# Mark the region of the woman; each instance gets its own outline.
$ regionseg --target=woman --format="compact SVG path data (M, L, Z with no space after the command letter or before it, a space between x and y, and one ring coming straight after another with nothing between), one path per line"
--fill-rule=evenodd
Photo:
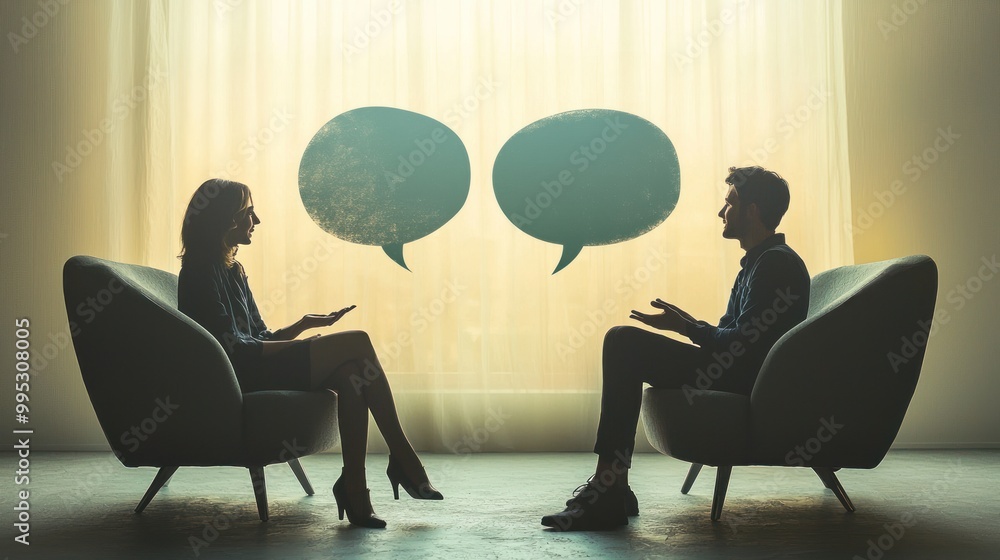
M330 390L338 395L338 415L344 465L342 474L333 487L340 520L346 511L351 524L379 528L386 525L372 510L365 474L369 410L390 449L387 473L397 499L400 484L415 499L443 499L440 493L430 484L421 463L399 424L390 387L367 333L358 330L294 340L308 329L332 325L355 306L325 315L307 314L293 324L270 332L261 318L241 264L235 258L239 245L249 245L258 220L247 185L214 178L202 184L190 200L182 229L182 267L179 275L178 294L179 309L196 321L219 340L231 360L243 393L264 390Z

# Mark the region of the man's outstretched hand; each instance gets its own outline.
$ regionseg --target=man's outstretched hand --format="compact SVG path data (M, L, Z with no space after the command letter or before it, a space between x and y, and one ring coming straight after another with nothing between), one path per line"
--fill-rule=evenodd
M662 330L669 330L682 334L686 334L688 324L697 322L694 317L675 306L658 298L649 304L662 312L658 313L643 313L632 309L630 318L635 319L649 326Z

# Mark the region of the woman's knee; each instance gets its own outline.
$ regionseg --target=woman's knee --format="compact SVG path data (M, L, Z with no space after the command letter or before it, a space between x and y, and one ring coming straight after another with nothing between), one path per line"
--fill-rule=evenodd
M360 330L349 330L337 334L342 338L342 342L349 345L362 353L368 354L374 352L374 347L370 337L367 332Z
M314 342L323 345L331 344L336 345L345 344L343 345L364 346L372 347L372 343L369 335L365 331L359 330L349 330L340 332L323 335L316 338Z
M358 330L356 331L348 331L321 336L312 341L311 354L322 360L328 356L335 359L342 358L347 359L362 358L374 355L374 350L370 337L366 332Z

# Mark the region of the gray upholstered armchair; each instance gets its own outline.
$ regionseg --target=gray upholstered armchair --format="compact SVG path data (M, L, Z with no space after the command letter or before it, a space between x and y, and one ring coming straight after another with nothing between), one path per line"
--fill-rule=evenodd
M703 464L718 466L711 518L719 520L733 465L799 466L812 468L848 511L855 509L834 473L840 468L873 468L881 462L897 434L917 382L931 326L937 290L937 265L927 256L913 256L880 262L842 267L818 274L812 279L808 318L784 335L769 352L750 396L707 390L697 392L649 388L644 392L642 420L651 445L662 453L692 463L681 493L688 493Z
M105 436L122 464L128 467L151 466L161 468L135 510L140 513L180 466L241 466L249 469L261 520L268 520L264 465L287 462L308 495L314 492L297 458L325 450L338 443L336 395L326 392L270 391L242 394L231 364L221 345L202 327L177 310L177 276L162 270L76 255L65 263L63 273L64 296L76 353L86 388Z

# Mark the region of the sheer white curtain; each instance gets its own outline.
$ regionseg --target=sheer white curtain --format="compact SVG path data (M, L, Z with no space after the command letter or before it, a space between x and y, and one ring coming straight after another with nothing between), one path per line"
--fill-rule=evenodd
M207 177L222 176L250 184L261 222L252 244L239 252L268 325L283 326L305 313L358 305L335 329L364 329L371 335L389 372L405 427L421 449L444 450L586 449L591 445L598 415L602 337L609 327L627 322L628 311L660 296L711 322L721 316L742 252L736 243L721 239L720 209L728 166L757 163L780 173L791 183L792 205L780 228L814 273L851 261L848 172L840 2L738 1L493 1L256 2L177 0L145 5L115 4L111 79L137 80L137 69L157 67L169 77L145 102L149 114L122 143L128 175L116 177L147 217L136 253L148 264L178 270L180 215L194 189ZM677 147L682 173L681 200L670 218L656 230L624 244L586 248L566 270L550 275L562 250L521 233L504 218L492 194L492 162L504 142L526 124L561 111L595 107L615 109L640 115L663 129ZM376 104L423 113L449 125L465 142L472 164L472 187L464 209L439 231L406 246L407 273L375 247L353 245L330 236L309 220L297 193L298 160L313 134L328 120L344 111Z

